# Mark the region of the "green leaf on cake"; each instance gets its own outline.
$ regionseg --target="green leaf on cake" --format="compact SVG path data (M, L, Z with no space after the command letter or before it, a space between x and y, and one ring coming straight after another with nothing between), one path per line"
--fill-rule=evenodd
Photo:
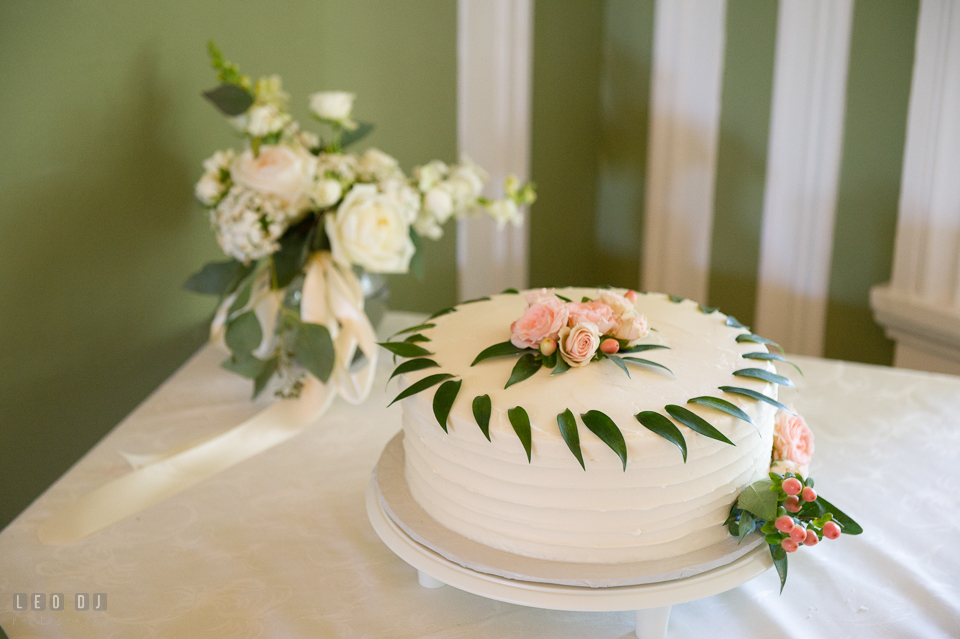
M557 415L557 421L562 436L566 444L585 471L585 466L582 455L577 425L574 414L568 409L562 413Z
M762 352L757 352L753 353L747 353L740 356L746 359L783 362L792 366L803 376L802 370L795 364L789 361L781 355L776 353Z
M591 410L586 413L580 415L584 425L619 456L622 462L624 471L626 470L627 460L627 448L622 434L620 430L609 416L600 411L595 410Z
M629 378L631 377L628 369L622 358L618 356L614 355L607 355L606 357L619 367L627 376Z
M403 342L407 343L411 343L430 342L431 339L419 333L412 335L405 338Z
M623 357L622 360L633 364L644 366L651 367L665 371L673 376L673 372L665 366L647 359L631 357Z
M428 376L412 384L396 396L388 405L389 406L398 401L406 398L423 391L441 382L454 377L454 375L445 373L441 373Z
M447 420L453 404L460 390L462 380L456 380L445 381L437 390L434 396L433 405L433 411L438 422L445 432L447 432Z
M745 329L749 330L749 328L740 323L736 318L732 316L728 316L725 322L726 326L741 329Z
M679 303L683 301L684 301L685 298L673 295L668 295L669 298L671 302L675 303Z
M253 398L255 399L264 389L271 378L278 368L279 362L279 357L275 356L265 362L254 380Z
M374 130L375 126L374 124L366 122L359 122L356 128L352 130L344 130L340 140L340 146L344 149L358 142L366 137Z
M756 400L765 402L777 408L788 412L795 415L796 413L783 404L764 394L753 390L739 387L727 386L720 386L719 389L724 392L748 397Z
M408 333L413 333L435 327L435 324L431 323L422 324L403 329L394 334L390 339L392 339L400 335Z
M773 341L752 333L744 333L736 336L736 341L739 343L748 342L762 344L776 347L778 349L784 354L784 350L780 345Z
M501 292L501 294L519 294L519 291L515 288L508 288Z
M571 299L556 293L554 293L556 297L567 303L571 303L572 301Z
M483 301L488 301L491 299L488 297L479 297L481 298L476 298L464 301L459 303L457 306L470 304Z
M404 342L382 342L384 343L377 343L395 355L406 358L427 356L433 354L422 347L412 343Z
M863 528L850 517L840 510L835 506L823 498L818 496L817 502L821 504L826 512L833 513L833 519L841 525L841 532L845 534L858 535L863 532Z
M733 376L745 377L765 381L769 383L791 387L795 387L793 382L788 378L771 372L765 369L755 368L748 368L739 370L733 372Z
M643 411L634 416L638 421L649 430L669 441L677 446L681 451L684 463L686 463L687 455L687 446L682 434L676 426L666 417L654 411Z
M776 518L777 508L777 493L771 491L772 481L768 479L763 479L747 486L740 494L737 501L737 508L751 512L758 520L771 521Z
M561 374L571 369L570 365L561 357L557 357L556 365L550 374L552 376Z
M658 349L669 349L670 347L658 344L638 344L633 346L622 349L619 352L620 354L635 353Z
M514 345L509 341L505 341L486 348L478 354L471 364L473 366L487 359L497 357L527 353L529 349L521 348Z
M752 532L756 529L756 523L752 514L748 511L741 511L740 518L738 524L737 536L739 537L738 545Z
M508 388L513 385L527 379L536 373L542 367L542 360L538 359L533 353L527 353L520 358L515 365L507 382L504 388Z
M491 398L487 394L475 397L472 403L472 408L473 414L478 425L487 440L491 441L489 430L489 424L492 411Z
M408 373L433 367L439 367L439 364L433 360L426 358L417 358L408 360L400 364L393 372L388 379L388 382L398 375Z
M244 88L235 84L225 83L202 93L203 97L210 101L220 112L227 116L231 117L240 115L247 111L254 102L254 96Z
M780 590L781 595L787 578L787 568L788 564L787 553L780 544L770 544L769 546L774 565L776 567L780 580L781 585Z
M190 276L183 285L185 289L202 294L224 296L232 293L243 280L253 269L254 265L245 265L235 259L222 262L212 262L207 264L198 272Z
M736 445L717 429L697 414L681 406L675 405L668 405L664 408L668 414L675 419L700 434L705 436L730 445Z
M701 312L705 314L710 314L716 312L718 309L718 307L708 307L701 304L698 306Z
M532 462L531 451L531 427L528 415L522 407L518 406L508 410L508 418L514 430L521 442L528 458L528 463Z
M238 316L227 324L224 339L229 349L235 353L248 354L259 346L263 337L262 329L256 314L251 310Z
M317 324L304 322L299 325L294 343L294 359L322 382L328 381L333 369L335 361L335 350L329 331L325 326Z
M689 399L687 403L691 403L705 406L719 410L737 418L756 426L747 413L735 405L726 400L708 396L702 396Z
M454 307L448 307L435 312L426 319L431 320L436 318L456 311L457 309Z

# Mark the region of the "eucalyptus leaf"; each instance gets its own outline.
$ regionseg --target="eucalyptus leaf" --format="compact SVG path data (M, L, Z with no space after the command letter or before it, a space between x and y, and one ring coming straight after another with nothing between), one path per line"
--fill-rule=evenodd
M448 432L447 424L447 420L453 404L460 390L462 383L461 379L444 381L437 390L434 396L433 403L433 411L438 422L445 432Z
M687 403L691 403L705 406L719 410L751 424L755 426L751 418L743 410L726 400L708 396L702 396L689 399Z
M536 357L533 353L527 353L519 359L512 370L510 377L504 388L508 388L513 385L527 379L536 373L542 367L542 361Z
M664 408L670 416L700 434L705 436L730 445L736 445L717 429L697 414L681 406L675 405L668 405Z
M783 362L792 366L802 375L803 373L799 366L794 363L789 361L780 354L767 352L757 352L753 353L747 353L740 356L746 359Z
M832 513L835 521L841 525L843 533L853 535L860 535L863 531L862 527L858 524L850 517L840 510L835 506L823 498L818 496L817 502L820 502L826 512Z
M225 342L229 349L235 353L248 354L259 346L263 337L263 332L256 314L252 311L247 311L227 323L225 334Z
M391 335L391 339L403 334L410 333L418 332L424 330L435 327L435 324L431 323L422 324L403 329L404 330L399 331L392 336Z
M607 355L608 360L609 359L621 369L627 376L629 378L631 377L628 369L622 358L615 355Z
M749 342L773 346L780 350L781 354L783 354L784 350L780 345L773 341L752 333L744 333L736 336L736 340L738 343Z
M254 269L253 265L245 265L235 259L222 262L213 262L205 264L200 271L190 276L183 285L185 289L202 294L224 296L233 292L244 278Z
M403 362L395 369L388 379L388 382L398 375L408 373L433 367L439 367L439 364L433 360L425 358L418 358L416 359L411 359Z
M602 412L597 410L591 410L586 413L580 415L581 419L586 427L592 432L618 455L622 462L624 471L626 470L627 460L627 448L622 434L620 430L609 416Z
M263 361L248 353L239 355L235 354L220 364L224 369L240 375L249 379L255 379L260 373L264 365Z
M478 354L471 364L473 366L487 359L504 356L521 354L522 353L528 353L530 349L520 348L514 345L509 341L505 341L486 348Z
M779 385L795 388L794 383L788 378L771 372L765 369L755 368L747 368L734 371L732 375L736 376L756 379Z
M311 216L306 220L288 230L279 240L280 247L271 257L273 272L272 287L277 290L285 288L302 271L307 259L309 246L314 227L314 220Z
M738 535L739 539L738 544L740 544L749 534L755 530L756 523L752 514L748 511L742 511L738 524Z
M421 283L425 277L425 270L423 254L422 240L411 225L409 232L410 237L414 247L414 252L410 260L408 268L410 273ZM427 319L433 319L434 315Z
M532 443L531 434L531 427L528 415L522 407L518 406L508 410L508 418L514 430L521 442L528 458L528 463L532 462L532 456L531 447Z
M771 544L769 546L774 565L775 566L779 576L781 585L780 591L781 595L787 578L788 566L788 560L786 552L780 544L775 545Z
M673 376L673 372L667 367L661 364L643 358L627 357L623 357L622 360L633 364L651 367L665 371Z
M727 386L720 386L719 389L724 392L743 396L765 402L779 409L795 415L796 413L785 405L762 393L749 389L739 387Z
M375 128L374 124L366 122L359 122L357 127L352 130L345 130L342 135L340 141L340 146L344 149L358 142L368 136Z
M240 288L235 299L228 310L227 317L230 318L236 313L244 308L248 303L250 299L252 291L252 282L249 281Z
M566 444L578 461L585 471L585 466L582 454L576 420L574 414L568 408L564 412L557 415L557 421L562 436Z
M570 365L561 357L558 357L557 360L556 365L550 374L552 376L561 374L571 369Z
M327 382L332 372L335 361L335 352L331 335L325 326L313 323L301 322L298 328L293 348L295 360L322 382Z
M687 455L687 448L685 440L682 434L676 426L666 417L654 411L643 411L634 416L644 427L674 444L681 450L684 463L686 463Z
M253 398L255 399L264 389L271 378L278 368L279 360L278 356L275 356L265 362L264 363L260 371L254 380Z
M237 84L226 83L202 93L203 97L210 101L220 112L227 116L232 117L240 115L247 111L254 102L254 97L245 89Z
M435 312L426 319L431 320L436 318L456 311L457 309L454 307L448 307Z
M489 426L492 410L492 404L489 395L484 395L475 397L472 403L472 408L473 414L478 425L485 437L490 441Z
M440 373L425 377L410 385L395 397L388 405L389 406L398 401L406 398L423 391L441 382L454 377L454 375L445 373Z
M669 349L670 347L658 344L638 344L633 346L622 349L619 352L620 354L635 353L658 349Z
M397 356L408 358L425 356L433 354L422 347L408 342L384 342L378 344Z
M772 482L768 479L763 479L747 486L741 493L737 501L737 507L743 510L751 512L758 520L769 521L776 519L777 507L777 494L771 491Z

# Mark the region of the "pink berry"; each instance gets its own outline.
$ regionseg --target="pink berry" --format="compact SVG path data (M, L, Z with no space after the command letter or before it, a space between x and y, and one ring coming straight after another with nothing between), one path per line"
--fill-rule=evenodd
M613 355L619 351L619 342L615 339L604 339L600 345L600 350L604 353L608 355Z
M796 551L799 547L798 543L791 538L786 538L781 541L781 545L787 553L791 553Z
M824 523L823 530L824 536L830 539L836 539L840 536L841 532L839 525L832 521Z
M545 356L550 356L555 352L557 347L557 343L554 339L550 338L544 338L539 345L539 349L541 353Z
M626 292L624 296L632 303L636 303L638 296L637 292L633 290L630 290Z
M807 530L802 526L795 526L790 532L790 538L797 543L801 543L805 541Z
M795 528L795 524L793 520L790 516L785 515L778 518L775 522L775 526L780 532L789 533Z
M799 495L803 489L803 485L797 478L790 478L783 481L782 488L787 494L792 496Z
M785 510L789 512L795 513L800 511L801 507L797 496L789 496L782 504Z
M803 500L807 502L811 502L816 501L817 497L816 491L811 487L805 487L802 491L801 496Z
M819 543L819 539L816 533L811 529L806 530L806 537L802 544L809 546L813 546Z

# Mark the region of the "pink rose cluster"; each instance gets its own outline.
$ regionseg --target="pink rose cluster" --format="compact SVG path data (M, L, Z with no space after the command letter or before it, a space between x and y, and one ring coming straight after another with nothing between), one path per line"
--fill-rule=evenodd
M806 477L814 451L814 435L803 418L780 409L777 414L774 427L773 460L772 471L779 473L792 472Z
M549 288L526 293L528 306L521 317L511 325L511 343L518 348L538 348L544 356L549 356L558 350L564 361L571 367L580 367L593 360L598 350L608 356L618 352L622 343L631 346L647 335L649 331L647 318L636 311L637 292L629 291L623 295L609 291L603 292L598 299L580 302L564 302Z

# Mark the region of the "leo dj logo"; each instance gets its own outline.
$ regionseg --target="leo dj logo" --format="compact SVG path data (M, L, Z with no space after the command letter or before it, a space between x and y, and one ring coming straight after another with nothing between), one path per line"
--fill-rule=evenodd
M63 593L37 593L29 594L16 592L13 596L13 611L43 611L48 610L48 604L50 611L64 611L67 599ZM107 607L107 593L75 593L73 597L74 611L105 611Z

